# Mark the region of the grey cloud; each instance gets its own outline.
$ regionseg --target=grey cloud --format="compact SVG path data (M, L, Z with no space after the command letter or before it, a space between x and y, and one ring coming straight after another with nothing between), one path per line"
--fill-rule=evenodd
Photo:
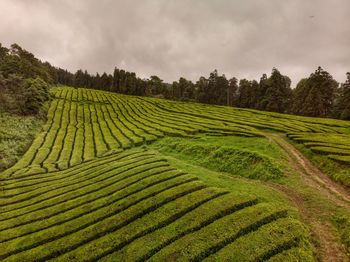
M181 76L194 80L216 68L230 77L257 79L264 73L270 73L272 67L276 67L283 73L291 77L294 85L301 78L307 76L320 65L330 72L338 81L345 80L345 73L350 70L350 17L347 13L350 8L350 0L283 0L215 0L155 0L131 1L53 0L49 1L39 0L1 0L0 5L0 41L6 45L16 42L43 59L55 65L74 71L80 68L93 72L110 71L116 66L132 71L143 77L148 77L155 74L169 82L176 80Z

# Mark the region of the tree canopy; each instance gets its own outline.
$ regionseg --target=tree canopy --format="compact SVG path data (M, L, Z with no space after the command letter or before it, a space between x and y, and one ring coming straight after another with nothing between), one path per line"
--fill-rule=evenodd
M50 63L41 61L18 45L14 44L9 48L3 47L0 42L0 100L3 108L12 108L11 103L26 96L34 96L34 98L20 101L27 101L28 109L13 110L24 113L35 113L37 109L37 102L39 106L50 97L42 94L48 92L48 86L59 84L83 88L91 88L131 95L144 96L153 96L171 99L221 105L225 105L284 113L289 113L308 116L321 117L333 117L350 120L350 73L347 74L347 79L339 88L337 83L329 73L320 67L308 77L300 80L295 89L291 89L291 81L289 77L282 74L277 68L273 68L270 76L263 74L259 81L244 79L239 80L234 77L229 79L223 74L219 74L218 70L213 70L208 77L202 76L195 82L182 77L170 84L163 81L160 77L153 75L148 79L142 79L133 72L114 68L112 75L106 72L91 74L84 70L80 69L73 73L65 69L54 67Z

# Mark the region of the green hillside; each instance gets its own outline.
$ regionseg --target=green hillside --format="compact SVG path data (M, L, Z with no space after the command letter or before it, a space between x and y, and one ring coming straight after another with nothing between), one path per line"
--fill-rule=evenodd
M21 160L12 168L2 174L6 177L51 172L65 169L90 160L125 150L131 147L149 143L166 136L193 137L199 134L204 134L212 136L228 136L232 135L248 137L255 137L264 136L263 132L271 131L285 134L292 140L303 144L317 154L325 155L333 160L346 165L350 163L350 123L346 121L311 118L244 109L220 106L215 106L193 103L176 102L167 100L122 95L88 89L56 88L54 92L55 97L48 112L48 120L41 133ZM348 177L339 177L340 181L346 185L350 185Z
M297 210L283 194L273 188L278 183L287 183L286 159L281 150L269 141L270 134L274 134L289 140L307 154L331 177L350 187L350 122L331 119L320 119L271 113L253 110L123 95L96 90L59 87L52 90L54 98L49 109L46 123L22 158L14 165L0 174L0 261L46 261L51 259L61 261L94 261L100 259L104 261L248 261L313 261L317 252L311 243L310 229L304 222ZM348 236L341 236L342 242L348 241ZM349 226L346 215L343 225Z

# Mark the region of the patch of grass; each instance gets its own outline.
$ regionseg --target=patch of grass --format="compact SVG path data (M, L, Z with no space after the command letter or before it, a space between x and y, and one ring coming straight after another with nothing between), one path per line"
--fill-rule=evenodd
M259 236L260 228L267 226L277 230L279 219L287 219L295 226L281 229L281 239L294 243L285 245L280 249L275 249L285 243L276 239L264 249L271 256L295 247L300 247L300 252L310 252L310 247L301 240L308 237L303 225L298 222L295 211L283 196L253 180L218 173L213 175L212 171L199 167L190 174L186 174L193 169L188 164L169 160L154 151L147 151L134 148L121 153L103 157L66 170L51 173L3 179L3 191L1 197L5 199L0 206L0 259L11 261L45 261L51 259L58 261L85 260L118 260L125 257L131 249L134 261L142 258L155 259L185 250L181 246L186 245L187 252L181 254L182 259L187 260L192 258L198 260L209 256L229 245L233 246L242 237L251 234ZM253 256L252 250L247 250L246 256Z
M337 205L331 200L328 197L320 195L317 189L310 187L304 183L303 184L302 178L295 174L284 178L279 182L289 187L289 188L293 190L302 198L304 202L303 204L308 213L312 214L319 219L321 223L326 223L331 224L332 232L335 236L340 245L344 246L348 256L350 255L350 210L349 210ZM316 246L320 243L315 243L319 240L314 238L314 245ZM318 256L317 252L315 255Z
M214 261L265 261L272 257L276 254L284 252L286 250L288 251L292 248L299 248L304 244L309 245L308 240L304 238L301 242L299 238L305 236L305 228L300 223L295 220L287 218L281 218L269 224L261 226L257 231L247 234L236 241L232 244L228 245L220 250L216 253L204 260L205 262ZM310 252L302 252L300 257L304 261L313 261L312 253L308 250Z
M319 168L325 173L334 179L334 180L339 182L345 185L350 187L350 169L348 164L343 164L339 162L333 160L326 155L317 154L312 151L312 149L307 147L303 144L297 143L292 140L288 140L292 144L310 160L313 164Z
M15 166L1 174L0 211L0 259L14 260L66 260L83 259L126 260L131 255L135 260L164 258L190 260L212 259L229 260L233 255L258 261L269 259L276 261L312 260L307 230L299 220L298 211L283 193L279 192L276 183L283 184L301 196L307 209L316 214L325 222L332 220L333 226L348 247L348 214L320 196L316 190L309 188L295 176L286 176L287 159L280 148L264 137L262 132L303 133L312 138L317 133L319 138L332 137L334 141L310 140L313 146L327 146L331 143L334 148L345 149L350 123L343 121L300 117L226 107L178 102L142 97L128 96L95 90L60 87L53 90L55 97L48 112L48 120L28 151ZM343 182L349 174L346 168L323 155L313 153L310 149L305 149L327 170Z
M251 233L256 231L264 225L273 223L279 219L287 217L287 213L284 210L268 204L263 203L250 207L249 207L218 220L199 231L196 231L174 242L170 245L163 249L152 257L149 261L164 261L175 260L182 261L186 260L195 261L202 261L203 259L216 253L226 246L231 244ZM246 256L250 256L248 249L245 255Z
M220 172L196 165L185 159L178 158L178 155L162 153L153 149L151 152L156 156L165 158L168 162L178 170L195 176L205 183L209 185L227 190L243 198L258 198L262 202L271 202L278 203L282 206L288 206L293 214L297 217L296 210L292 206L288 199L281 193L270 188L268 183L239 176L234 176L228 173Z
M10 167L16 163L23 155L29 147L35 137L39 132L44 122L43 120L33 116L21 116L13 115L8 113L0 112L0 172Z
M348 215L340 214L335 213L332 217L332 219L333 223L338 230L340 237L346 249L347 255L350 256L350 219Z
M249 178L264 180L276 180L283 176L283 172L281 165L278 161L280 154L279 149L265 138L259 137L246 138L237 136L215 137L202 136L194 139L187 138L164 138L151 145L151 147L161 152L166 153L200 166L206 167L212 170L228 173Z
M288 164L286 156L281 150L264 138L252 138L232 137L218 138L205 137L191 140L203 144L216 145L218 146L236 144L236 147L247 150L251 149L270 157L279 164L283 171L289 174L271 182L267 181L264 186L261 182L243 178L226 173L211 171L213 168L209 167L211 170L197 166L197 162L193 158L173 150L169 150L166 142L171 143L171 141L184 141L184 139L170 138L172 139L163 139L149 147L156 149L165 154L168 161L179 169L189 172L197 176L206 183L244 194L248 192L256 196L262 201L271 201L286 206L291 206L284 196L268 187L277 182L288 187L302 198L306 209L317 217L323 222L332 224L335 236L339 237L338 241L344 246L349 254L350 247L350 215L349 211L337 206L330 200L320 195L318 191L304 184L300 177L291 168ZM346 176L348 169L344 166L330 160L327 156L315 154L312 151L301 144L296 144L304 154L313 159L318 165L322 164L323 169L332 172L337 172ZM304 253L297 247L293 247L288 251L284 251L270 259L273 261L287 261L291 260L296 261L307 261L311 258L311 253ZM299 216L296 210L294 215ZM317 242L313 244L317 247ZM318 255L315 250L315 255Z

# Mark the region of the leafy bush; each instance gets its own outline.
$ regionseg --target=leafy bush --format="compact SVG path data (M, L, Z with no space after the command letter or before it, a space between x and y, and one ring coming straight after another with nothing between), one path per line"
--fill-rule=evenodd
M6 113L0 112L0 121L1 125L0 132L0 172L8 168L16 163L22 156L29 147L33 139L37 135L41 128L43 121L37 117L29 116L19 116L13 115Z
M25 99L24 106L24 110L26 114L37 114L44 103L50 99L49 86L45 81L38 77L34 79L26 79L24 82L25 91L24 95Z
M272 158L258 152L243 149L232 145L228 146L214 145L203 143L199 140L195 142L189 139L164 139L155 144L155 147L162 152L168 152L179 153L187 159L193 160L196 164L221 172L224 172L249 178L265 180L277 179L283 176L283 171L277 162Z
M45 81L38 77L34 78L24 79L20 76L16 75L10 75L5 79L0 73L0 108L5 111L11 113L22 115L29 115L38 114L43 105L46 101L50 100L49 85Z

